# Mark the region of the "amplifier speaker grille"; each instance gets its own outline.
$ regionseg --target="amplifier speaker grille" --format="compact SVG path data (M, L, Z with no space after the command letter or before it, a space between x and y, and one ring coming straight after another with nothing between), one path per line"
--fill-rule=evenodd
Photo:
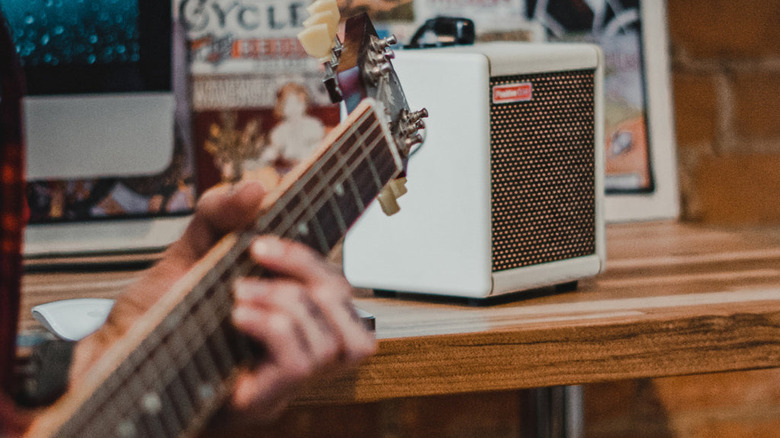
M531 83L533 97L528 101L491 104L492 227L493 272L578 257L595 253L595 227L594 70L583 70L529 75L491 77L491 96L495 87L501 85Z

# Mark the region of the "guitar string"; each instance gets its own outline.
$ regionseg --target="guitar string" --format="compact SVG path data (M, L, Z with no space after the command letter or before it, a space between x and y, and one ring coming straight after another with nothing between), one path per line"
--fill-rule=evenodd
M365 149L365 144L362 140L364 139L360 138L359 137L357 144L363 149ZM320 169L314 169L314 171L313 175L315 175L315 177L318 173L322 173L320 172L316 172ZM356 167L360 165L359 161L355 166ZM380 139L378 139L376 143L379 141L381 141L381 137ZM371 133L371 131L369 131L368 135L372 134ZM360 155L366 155L366 153L364 153ZM373 148L376 145L372 145ZM320 168L323 166L317 166ZM323 190L317 190L320 192ZM372 128L374 128L373 126ZM370 127L369 129L371 129ZM328 179L330 179L329 177ZM378 183L377 185L379 185ZM198 313L200 313L199 311ZM365 138L365 135L364 136ZM353 173L354 175L354 172Z
M302 221L301 218L306 216L306 212L310 210L317 212L324 203L324 197L320 197L321 201L318 202L319 208L311 209L302 203L298 203L293 211L288 211L284 218L283 222L275 229L271 230L271 232L278 235L282 235L287 234L282 230L295 231L294 226ZM318 191L311 197L318 198L318 194L333 192L321 179L317 184ZM363 163L357 162L345 180L352 180L351 183L357 185L357 182L351 177L355 174L355 170ZM369 152L362 147L358 150L359 158L369 158ZM372 126L371 130L361 136L358 140L363 140L371 135L376 128L382 128ZM377 184L377 189L381 189L382 185L378 178L373 181ZM374 141L373 147L377 145L384 138L380 137ZM328 250L331 248L323 248L323 250ZM370 165L370 160L365 160ZM355 200L361 200L359 196Z
M332 159L336 158L340 165L332 168L336 170L328 174L327 182L331 181L332 177L338 177L339 172L347 173L344 182L350 179L362 162L358 161L353 165L348 165L346 161L353 157L346 154L341 154L339 148L333 148L326 156L327 158L318 163L318 167L306 180L300 181L295 185L303 186L316 176L320 172L320 168ZM270 232L277 235L281 234L280 229L289 228L297 221L301 214L294 210L292 211L287 211L284 217L286 222L280 224L275 228L270 230ZM289 208L289 204L280 204L271 209L266 216L280 216ZM330 186L323 181L326 178L320 178L316 188L318 189L315 196L329 191ZM362 136L361 140L369 135L377 128L381 128L378 121L373 121L367 133ZM355 152L351 151L349 152L358 154L358 159L364 158L367 154L364 147L357 147ZM344 136L348 139L356 133L358 126L354 126L349 129L349 134ZM375 148L384 137L380 136L369 146ZM357 201L361 201L359 193L355 192L355 197ZM357 141L353 144L358 145L361 143ZM350 172L345 172L340 169L346 169ZM361 124L366 120L360 120ZM354 179L352 185L356 185ZM289 219L294 216L295 220Z
M161 346L159 342L155 342L154 331L151 336L138 345L130 354L130 356L126 362L124 362L125 368L130 368L130 371L126 373L117 373L122 375L115 374L113 380L112 378L106 379L110 381L103 381L108 385L101 387L104 389L101 394L106 394L102 397L107 403L98 403L103 405L110 404L118 398L116 397L120 385L130 380L133 374L139 372L149 362L134 364L132 358L146 359L150 359ZM67 429L77 429L72 431L70 436L74 436L76 431L79 429L78 420L75 424L68 422L63 429L63 434L67 434ZM205 305L198 309L199 310L198 315L208 310ZM131 403L131 407L137 407L136 403ZM118 397L119 401L125 398L123 397ZM148 350L151 352L145 353L143 350ZM142 395L150 391L141 392ZM94 417L97 412L93 412ZM200 330L204 329L200 326Z
M146 377L147 385L141 386L137 385L138 380L135 380L136 385L131 385L133 396L118 398L126 405L128 401L132 400L128 407L132 408L135 407L137 401L143 401L144 397L153 394L146 388L156 386L166 388L171 382L176 381L183 368L177 368L182 363L173 359L168 348L156 348L146 355L147 359L145 365L156 365L161 373L160 375L156 375L151 379L148 378L149 366L143 366L138 370L142 375ZM206 346L207 338L199 337L195 337L204 342L195 345L198 347L194 350L185 347L185 352L188 353L193 360L192 362L199 362L201 366L207 368L206 375L211 375L215 376L219 375L216 364L210 362L202 363L197 360L205 357L211 362L211 355L198 355L202 348ZM204 313L208 312L213 309L211 306L200 306L195 312L191 314L195 319L191 318L185 318L185 324L194 330L207 331L211 331L217 327L218 321L206 321L205 327L192 324L197 320L203 321ZM225 308L229 308L229 302L224 298L219 304L215 303L210 303L220 312ZM160 354L165 354L168 359L164 365L160 366ZM169 337L181 343L181 339L177 336ZM92 435L88 434L86 436L105 436L105 433ZM97 430L103 432L106 427L110 428L111 424L107 424L103 429ZM198 384L202 385L204 379L198 378ZM157 395L162 396L166 393L163 390ZM203 377L204 372L200 372L198 377ZM174 371L169 371L165 365L167 365ZM165 347L171 347L166 342ZM107 404L109 407L112 403ZM188 345L185 341L184 345ZM143 347L139 345L139 349Z
M376 174L376 170L375 170L372 165L371 172L373 173L375 182L378 182L377 186L380 187L381 185L381 181L380 183ZM362 149L365 149L365 143L361 141L358 141L358 146L359 144ZM319 169L314 169L314 173L312 174L316 176L318 172L316 171ZM355 166L356 167L360 165L359 161ZM381 136L377 141L377 142L382 140ZM371 131L366 135L363 136L371 135ZM366 153L362 153L361 155L367 155ZM371 165L370 161L369 159L369 165ZM373 127L369 129L373 129L375 127ZM376 145L372 145L373 148ZM317 166L320 168L323 166ZM320 192L323 190L317 190ZM320 206L322 206L322 203L320 203ZM362 140L364 139L360 139L358 140ZM354 176L354 171L353 174ZM358 199L360 198L355 198ZM319 210L314 210L317 211Z
M315 166L312 170L311 177L308 179L311 179L319 174L321 169L325 165L320 163L327 163L329 160L322 160L322 161ZM361 157L371 154L365 150L365 144L358 141L356 144L359 146L357 152L360 153ZM318 188L317 193L322 193L323 191L327 191L328 186L323 186L323 178L320 178L318 183L316 187ZM279 225L275 231L275 232L279 232L279 228L281 228L286 225L287 226L291 226L290 221ZM375 147L377 143L381 142L385 138L381 136L377 140L372 143L375 143L371 147ZM331 178L326 178L329 180L334 176L338 176L338 168L335 173L331 171L331 175L327 175ZM349 134L342 137L343 138L350 139L350 136L355 134L353 129ZM362 163L358 162L353 166L347 166L354 169L358 168ZM362 136L364 137L368 136L377 127L372 126L368 134ZM374 175L375 183L377 180L376 171L372 168L371 170ZM299 213L301 214L305 213L306 209L302 207L300 210L303 210ZM320 202L320 207L322 207L325 202ZM351 175L347 175L347 179L351 179ZM360 198L356 196L356 200L360 200ZM352 176L355 173L353 169ZM381 182L376 185L380 186ZM345 154L339 154L343 156ZM371 166L370 160L368 160ZM353 179L353 185L355 182ZM355 152L350 152L353 153ZM317 211L319 210L314 210Z

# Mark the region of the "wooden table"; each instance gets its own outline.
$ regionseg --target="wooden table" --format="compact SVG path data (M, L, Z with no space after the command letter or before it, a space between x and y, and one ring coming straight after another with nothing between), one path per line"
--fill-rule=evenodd
M471 307L463 303L403 298L376 298L363 291L355 298L358 306L376 315L379 352L357 370L311 387L299 399L300 404L363 402L402 397L567 385L622 379L704 373L780 366L780 229L731 229L665 222L608 226L608 260L606 273L594 279L583 280L576 292L542 295L487 307ZM28 274L24 280L22 329L35 331L37 323L28 317L32 304L74 296L110 297L138 274L134 271L114 272Z

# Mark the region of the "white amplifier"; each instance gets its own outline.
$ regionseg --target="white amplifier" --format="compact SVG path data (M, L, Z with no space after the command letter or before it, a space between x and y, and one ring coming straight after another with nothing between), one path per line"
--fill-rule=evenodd
M388 218L374 202L345 238L343 258L345 274L353 286L378 290L477 298L484 298L548 286L567 285L600 272L605 265L603 105L603 58L597 46L586 44L542 44L499 42L447 48L398 51L393 63L411 107L427 107L426 142L409 158L407 194L398 201L402 211Z

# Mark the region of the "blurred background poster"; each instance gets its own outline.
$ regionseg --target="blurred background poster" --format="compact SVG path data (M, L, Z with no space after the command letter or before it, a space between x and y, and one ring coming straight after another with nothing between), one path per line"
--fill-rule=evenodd
M175 6L179 21L186 33L189 44L191 65L193 120L200 191L220 181L248 177L263 180L270 188L293 166L312 151L323 137L339 120L339 107L331 104L322 85L319 63L304 52L296 37L308 15L305 8L310 2L290 0L176 0Z
M179 21L186 31L190 46L195 137L197 142L198 176L201 190L240 171L243 175L259 178L271 185L309 150L311 141L335 126L339 118L338 106L330 104L321 82L320 66L303 51L296 38L307 15L308 0L174 0ZM402 44L408 43L416 28L427 19L437 16L457 16L475 20L478 41L506 40L521 41L579 41L600 44L605 54L607 192L652 192L654 187L647 129L646 90L642 52L642 26L639 0L339 0L343 17L366 11L370 14L381 37L394 33ZM240 150L243 157L226 157L225 149Z

